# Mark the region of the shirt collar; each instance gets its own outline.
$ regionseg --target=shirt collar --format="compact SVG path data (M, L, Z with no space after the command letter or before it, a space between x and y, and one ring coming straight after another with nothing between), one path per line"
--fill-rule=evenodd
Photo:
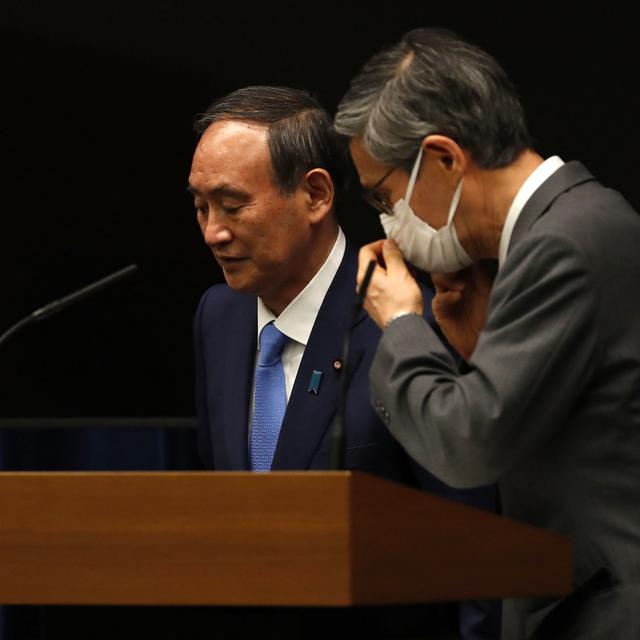
M509 244L514 227L526 203L536 190L556 171L564 164L563 160L558 156L552 156L547 159L534 170L523 183L515 197L507 214L500 239L499 250L499 268L503 265L506 259Z
M346 244L346 239L343 231L339 228L337 238L329 255L319 270L306 286L288 305L277 318L266 306L260 297L257 301L257 337L259 342L260 332L265 325L272 321L279 330L290 338L306 346L318 312L326 294L341 263L345 252Z

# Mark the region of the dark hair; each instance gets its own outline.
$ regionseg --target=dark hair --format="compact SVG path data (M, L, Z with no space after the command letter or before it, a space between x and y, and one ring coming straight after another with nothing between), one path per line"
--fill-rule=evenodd
M498 168L513 162L531 143L522 106L513 86L505 72L489 54L451 32L440 29L415 29L405 34L399 43L373 56L352 83L338 107L335 124L338 133L348 137L362 137L365 146L374 159L386 164L410 168L418 151L419 141L433 132L448 136L469 152L476 163L483 168Z
M330 175L334 184L336 199L347 189L349 167L345 142L336 133L330 116L314 98L305 91L283 87L261 86L250 86L235 91L215 101L204 113L197 116L194 125L195 131L201 134L214 122L225 120L238 120L268 125L267 140L270 153L275 183L283 194L289 195L296 189L305 173L314 168L324 168Z

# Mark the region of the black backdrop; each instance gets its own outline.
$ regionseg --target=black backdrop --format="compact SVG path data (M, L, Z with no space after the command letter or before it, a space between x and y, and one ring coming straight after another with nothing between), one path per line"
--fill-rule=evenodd
M382 5L328 2L309 7L296 2L274 2L256 9L248 5L187 0L86 2L68 0L63 3L5 2L1 22L3 165L0 198L0 331L41 305L135 260L141 273L43 323L25 329L0 350L0 414L6 416L141 415L192 415L191 318L202 290L222 278L201 240L184 186L195 138L191 130L192 117L215 97L246 84L286 84L311 90L332 113L352 76L372 53L416 25L450 27L491 51L509 71L527 107L532 131L540 152L583 161L604 183L621 189L633 204L640 205L635 156L639 136L636 121L639 107L636 36L630 16L608 8L546 7L541 3L517 3L502 11L494 3L446 4L396 2ZM348 233L359 243L378 236L381 228L359 203L354 190L339 215Z

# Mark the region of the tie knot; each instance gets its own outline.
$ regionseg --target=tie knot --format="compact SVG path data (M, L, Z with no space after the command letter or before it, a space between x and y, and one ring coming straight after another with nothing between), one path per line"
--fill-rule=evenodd
M279 359L282 351L288 339L288 337L277 329L272 322L264 326L260 334L259 343L259 351L258 366L269 366L275 364Z

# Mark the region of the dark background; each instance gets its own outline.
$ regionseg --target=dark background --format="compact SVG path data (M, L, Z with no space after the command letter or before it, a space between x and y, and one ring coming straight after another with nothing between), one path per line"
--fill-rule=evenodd
M140 267L139 274L41 323L26 328L0 349L0 416L188 416L193 414L191 320L201 292L222 276L201 240L185 185L195 138L191 128L193 116L218 96L247 84L283 84L311 90L332 113L352 78L370 55L415 26L451 27L493 53L506 68L523 98L539 153L583 161L605 184L620 189L636 207L640 206L640 189L635 159L639 138L637 123L639 108L637 34L629 11L605 4L595 7L516 2L501 8L494 3L418 3L274 2L255 8L253 4L166 0L43 3L24 1L3 4L0 20L2 156L0 202L0 333L30 311L135 261ZM381 234L374 217L360 204L354 188L339 215L346 231L359 244Z

